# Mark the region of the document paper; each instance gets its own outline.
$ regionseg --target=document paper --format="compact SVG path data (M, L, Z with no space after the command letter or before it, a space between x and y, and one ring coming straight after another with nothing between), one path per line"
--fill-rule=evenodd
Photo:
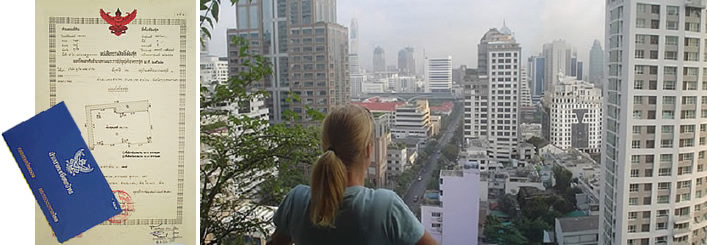
M69 1L37 0L36 9L36 111L44 110L60 102L65 101L89 147L121 205L124 212L69 241L65 244L194 244L196 240L196 123L196 75L194 70L196 58L195 3L191 1L122 0L118 1L97 0ZM35 237L37 244L50 244L56 242L46 221L37 208Z

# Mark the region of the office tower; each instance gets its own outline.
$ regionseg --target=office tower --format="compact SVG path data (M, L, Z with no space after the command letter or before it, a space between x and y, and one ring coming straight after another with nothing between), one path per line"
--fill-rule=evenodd
M237 29L228 29L227 34L230 40L237 35L246 39L250 42L248 53L262 55L270 60L273 73L251 85L252 89L265 89L269 94L265 102L270 109L270 122L275 123L282 122L284 112L288 110L295 112L302 122L311 122L305 108L312 108L325 113L336 106L350 102L350 89L348 71L348 29L336 23L336 0L265 0L263 1L239 1L236 5ZM228 47L229 75L235 76L249 68L244 63L247 59L240 56L240 45L230 43ZM300 101L287 102L288 98L292 97L291 93L300 96Z
M531 94L534 101L539 101L544 93L545 89L544 87L545 83L544 81L545 77L545 58L542 56L531 56L528 60L529 77L531 86Z
M543 87L544 91L548 91L552 89L553 85L557 83L557 77L560 72L571 75L572 69L572 63L573 54L571 46L565 40L556 40L551 43L544 44L543 49L544 65L545 69L544 74L544 82Z
M359 37L358 33L359 33L357 20L354 16L351 21L349 32L349 71L351 75L357 74L361 73L359 61L359 55L358 51Z
M384 72L386 71L385 52L383 48L379 46L378 46L374 49L373 60L373 71L376 72Z
M452 74L452 82L455 84L462 84L467 69L468 69L466 65L461 65L459 68L453 69Z
M358 24L356 16L352 17L349 29L350 29L349 36L349 42L350 47L349 49L349 53L354 54L358 54L359 52L359 31Z
M426 59L427 66L426 79L426 92L451 92L452 84L452 58L453 57L449 56L445 58L430 58Z
M414 76L415 74L414 48L410 47L405 47L398 52L398 65L399 73L404 76Z
M478 71L467 70L467 75L465 87L465 141L477 138L487 140L489 145L488 155L491 161L497 161L501 163L509 163L518 146L518 120L520 96L521 48L512 35L501 32L493 27L482 38L478 46Z
M565 75L573 76L577 76L577 57L571 57L570 62L570 70L571 72L569 74L565 73Z
M595 40L592 47L590 51L589 72L589 76L588 81L597 85L597 87L602 88L603 84L602 82L605 76L604 73L604 51L599 40Z
M601 144L601 136L602 102L601 90L590 83L582 81L570 76L560 77L553 91L549 96L549 100L547 104L549 108L549 136L549 142L564 150L573 148L592 153L599 152Z
M474 188L480 185L480 173L478 169L473 169L468 164L453 170L440 170L439 183L440 189L438 202L426 202L421 207L421 221L425 230L429 231L431 236L441 245L468 244L474 245L478 244L479 234L479 210L481 195L480 188Z
M578 61L577 64L577 71L576 76L577 80L584 80L582 81L586 80L583 78L584 74L583 63L582 61Z
M365 77L362 73L360 68L359 49L359 32L358 23L355 15L351 20L349 36L349 66L351 97L352 99L361 97L363 89L362 88Z
M608 72L605 87L602 160L603 171L602 176L600 219L600 244L704 244L707 207L705 203L705 158L707 130L707 85L704 81L706 64L704 58L702 48L707 37L705 26L705 1L687 0L667 0L661 1L633 0L615 1L606 1L606 43Z

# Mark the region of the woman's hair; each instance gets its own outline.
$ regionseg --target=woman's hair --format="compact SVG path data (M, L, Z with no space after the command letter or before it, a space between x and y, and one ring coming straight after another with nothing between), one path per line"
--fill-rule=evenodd
M367 150L373 139L373 119L371 113L365 108L357 105L349 104L334 110L324 119L321 138L323 154L314 165L311 177L311 193L310 218L314 225L325 227L333 227L335 217L342 201L347 182L347 171L367 161Z

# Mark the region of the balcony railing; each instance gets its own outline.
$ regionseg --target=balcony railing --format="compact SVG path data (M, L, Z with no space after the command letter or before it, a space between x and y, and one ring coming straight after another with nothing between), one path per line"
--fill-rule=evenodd
M685 2L686 7L692 7L696 8L703 9L706 7L705 2L705 0L686 0L686 4Z

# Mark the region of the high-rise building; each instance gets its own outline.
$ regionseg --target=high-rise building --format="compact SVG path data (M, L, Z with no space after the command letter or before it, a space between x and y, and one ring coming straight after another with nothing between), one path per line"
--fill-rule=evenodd
M244 38L249 42L249 53L262 55L271 61L273 73L252 84L252 89L263 89L270 93L265 102L270 109L270 121L274 123L282 122L285 111L290 110L299 115L302 122L310 122L305 109L309 107L325 113L336 106L350 102L350 89L348 71L348 29L336 23L336 0L264 0L262 1L239 1L236 5L237 28L227 30L229 40L236 36ZM228 45L229 75L233 76L248 69L244 64L246 57L241 57L239 43L232 43ZM287 102L292 93L300 97L299 101Z
M544 76L544 83L543 88L545 92L551 90L554 84L558 83L557 77L560 72L571 75L572 70L573 54L571 46L565 40L556 40L551 43L543 44L544 69L545 67Z
M465 120L464 124L465 136L465 141L476 138L480 138L488 141L489 145L488 155L491 161L497 161L501 163L510 163L513 156L517 150L519 134L519 124L518 120L520 100L521 64L520 60L521 54L521 48L509 30L502 32L493 27L482 38L478 46L478 71L467 70L465 89Z
M448 170L441 170L439 178L440 193L439 194L439 204L427 205L421 205L421 221L423 226L440 245L469 244L478 244L479 234L479 210L481 195L480 188L474 188L480 186L480 173L478 169L473 169L467 164L462 169Z
M578 63L577 57L571 57L570 60L570 74L565 73L565 75L574 76L576 77L577 75L577 61Z
M599 40L595 40L592 47L591 47L589 60L589 74L588 81L595 84L600 88L603 86L602 82L605 76L604 71L604 51Z
M453 69L452 74L452 80L453 84L462 84L463 82L464 77L466 73L467 68L468 69L466 65L462 65L458 67L460 68Z
M350 48L349 49L349 53L354 54L358 54L359 52L359 31L358 24L356 16L352 17L349 29L349 44Z
M552 93L546 98L550 100L545 103L549 108L549 140L551 143L564 150L575 148L586 152L595 153L601 149L601 137L602 101L601 90L590 83L582 81L570 76L559 77L559 81L555 86Z
M578 61L577 64L577 69L576 78L579 80L585 80L584 77L584 73L583 64L585 64L581 61Z
M358 23L355 16L351 19L351 23L349 29L349 68L350 80L351 98L359 98L362 94L362 88L365 77L362 73L360 67L359 52L358 54L359 46L359 32Z
M705 0L624 0L620 1L606 1L605 39L607 54L607 82L604 86L604 110L601 187L600 221L600 244L704 244L707 209L705 202L705 160L707 129L707 103L705 77L706 63L702 56L707 33L705 27Z
M545 75L545 58L542 56L531 56L528 60L529 77L531 86L531 95L534 101L539 101L544 93L545 89L545 81L544 83Z
M520 107L532 107L532 104L530 90L529 86L527 73L525 67L521 67L520 78Z
M452 58L453 57L449 56L445 58L427 58L426 61L427 65L426 74L426 92L451 92L452 86Z
M405 47L398 52L398 68L401 75L406 76L414 76L415 74L415 65L414 52L414 48L410 47Z
M376 72L384 72L386 71L385 52L383 48L379 46L378 46L374 49L373 60L373 71Z

